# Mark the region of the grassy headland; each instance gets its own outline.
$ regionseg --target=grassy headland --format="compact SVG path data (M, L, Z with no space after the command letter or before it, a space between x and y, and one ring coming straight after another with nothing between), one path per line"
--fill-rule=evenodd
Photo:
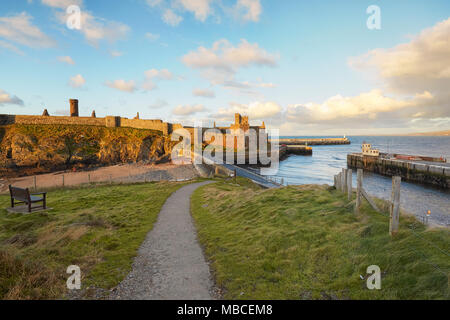
M31 125L15 124L6 126L0 126L0 176L7 176L14 177L22 175L30 175L51 172L75 167L98 166L141 161L156 163L165 162L170 159L170 152L174 143L167 136L163 136L161 132L152 130L128 128L112 128L96 126L76 125Z
M152 227L163 204L170 194L184 184L166 182L128 185L109 185L90 187L70 188L54 190L48 193L48 206L54 210L26 215L10 214L3 208L10 207L9 196L0 196L0 299L42 299L63 298L66 292L66 281L69 276L66 272L68 265L79 265L82 273L82 288L93 287L108 289L118 284L131 269L132 260L136 255L139 247Z
M448 230L428 230L412 217L401 216L399 233L392 239L389 235L389 218L374 211L365 202L360 215L356 216L345 195L328 186L291 186L279 189L265 190L249 185L244 179L237 179L241 186L225 182L204 186L193 194L191 209L196 223L200 241L204 246L207 257L211 260L217 283L224 291L224 298L229 299L449 299L448 279L450 264L449 256L440 251L437 247L448 253L450 249L450 234ZM367 277L366 270L369 265L379 265L382 273L382 290L368 290L366 286ZM415 228L416 235L411 231L411 227Z

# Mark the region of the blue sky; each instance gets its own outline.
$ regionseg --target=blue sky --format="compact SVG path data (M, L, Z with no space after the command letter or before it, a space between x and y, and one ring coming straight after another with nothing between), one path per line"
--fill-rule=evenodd
M218 0L18 0L2 2L0 9L0 113L17 114L41 114L44 107L54 116L68 112L68 98L79 98L81 115L89 116L94 108L98 116L115 115L134 117L138 111L142 118L155 118L188 124L200 119L210 125L213 119L225 124L232 121L232 114L237 111L248 114L255 123L265 120L271 127L280 129L282 134L355 134L450 130L450 98L445 89L450 83L450 72L441 72L450 66L450 2L445 0L416 1L412 0L383 1L347 0L324 1ZM66 27L66 8L72 4L78 5L84 18L80 30L72 30ZM369 16L365 10L371 5L377 5L381 11L381 30L369 30L365 24Z

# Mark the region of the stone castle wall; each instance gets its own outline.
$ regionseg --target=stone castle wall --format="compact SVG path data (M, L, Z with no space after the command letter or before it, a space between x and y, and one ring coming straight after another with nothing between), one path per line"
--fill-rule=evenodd
M49 116L46 111L43 116L25 115L4 115L0 114L0 125L17 124L44 125L84 125L95 126L118 127L126 127L140 129L145 129L159 131L164 135L170 135L176 130L182 128L186 129L191 135L191 142L194 141L194 127L185 127L180 124L175 124L164 122L161 120L153 120L139 119L139 113L135 119L124 118L117 116L107 116L104 118L98 118L94 116L90 117L78 117L78 99L70 99L70 110L71 116ZM246 131L250 128L255 129L257 134L261 129L265 131L265 125L254 127L249 126L248 117L246 116L243 117L239 114L235 114L235 123L229 127L214 127L221 131L224 136L223 145L226 145L226 134L229 129L233 130L240 129ZM204 130L209 129L204 127Z
M105 126L105 118L78 117L60 116L41 116L19 115L0 115L0 125L15 124L30 124L37 125L56 124L79 125L86 125Z
M17 124L48 125L56 124L69 125L89 125L96 126L119 127L127 127L141 129L146 129L160 131L165 135L169 135L174 130L183 126L179 124L172 124L164 122L160 120L129 119L125 118L109 116L105 118L83 117L55 116L40 116L18 115L0 115L0 125Z

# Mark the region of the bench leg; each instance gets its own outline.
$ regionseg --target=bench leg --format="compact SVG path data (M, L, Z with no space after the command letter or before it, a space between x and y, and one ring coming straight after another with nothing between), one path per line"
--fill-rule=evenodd
M31 213L31 202L29 202L28 205L28 212Z
M11 206L13 209L15 204L14 203L14 198L11 198Z
M46 209L46 195L44 195L43 198L43 209Z

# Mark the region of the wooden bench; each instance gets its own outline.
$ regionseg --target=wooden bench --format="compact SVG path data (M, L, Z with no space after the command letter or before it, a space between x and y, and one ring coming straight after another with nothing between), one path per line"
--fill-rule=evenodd
M10 194L11 198L11 207L14 208L16 199L20 203L25 203L28 207L28 212L31 213L32 209L41 208L46 209L46 192L31 194L30 193L28 188L26 189L19 188L9 185ZM42 206L32 207L32 203L38 203L43 202Z

